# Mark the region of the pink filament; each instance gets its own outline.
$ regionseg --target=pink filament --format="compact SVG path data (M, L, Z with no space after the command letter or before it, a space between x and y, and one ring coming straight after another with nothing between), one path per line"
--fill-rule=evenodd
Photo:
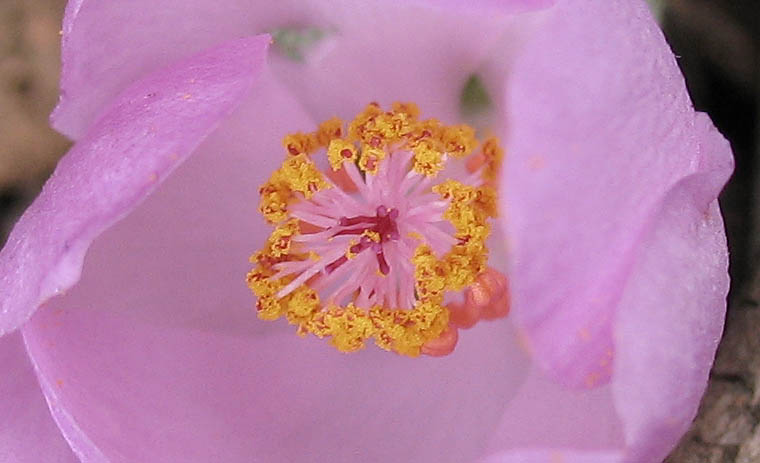
M319 293L322 301L343 305L348 300L363 308L379 305L396 308L413 309L415 301L413 254L417 247L424 242L440 255L448 251L456 241L453 227L442 217L449 203L430 191L433 180L410 169L411 154L407 151L398 151L389 154L380 164L376 174L365 173L364 178L354 163L344 163L346 173L356 187L356 193L350 194L331 183L331 187L316 193L309 199L304 198L292 207L292 216L320 228L318 232L296 236L293 241L299 252L317 254L318 259L283 263L276 266L278 279L292 274L295 279L278 293L279 298L285 296L306 282Z

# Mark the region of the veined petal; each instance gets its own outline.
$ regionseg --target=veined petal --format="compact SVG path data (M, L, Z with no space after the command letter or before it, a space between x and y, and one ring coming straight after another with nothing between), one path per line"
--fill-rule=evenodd
M0 338L0 407L0 430L0 460L5 462L34 463L43 461L54 463L75 463L77 459L62 436L51 416L32 367L30 363L20 334L16 333Z
M511 127L503 186L506 192L504 215L512 247L511 281L515 316L527 331L538 360L549 373L567 384L590 387L607 382L616 361L612 330L616 313L626 284L633 274L633 260L644 251L643 235L660 208L664 195L684 178L702 171L712 158L727 167L700 178L714 199L730 173L730 151L726 145L703 147L700 142L708 126L695 115L675 60L644 3L620 0L588 2L570 0L557 4L545 24L550 34L537 34L515 65L509 97ZM697 277L703 269L693 268L683 278ZM699 252L695 242L693 252Z
M269 36L259 36L230 42L154 74L132 86L119 96L101 118L61 161L40 195L17 223L0 255L0 293L11 295L0 302L0 333L11 331L27 320L37 307L52 296L64 292L79 279L83 257L90 244L101 232L127 214L159 185L235 107L261 71Z

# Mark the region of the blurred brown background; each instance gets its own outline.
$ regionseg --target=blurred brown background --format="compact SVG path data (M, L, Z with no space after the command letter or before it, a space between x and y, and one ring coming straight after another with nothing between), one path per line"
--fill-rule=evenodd
M0 229L3 237L9 223L28 199L36 194L41 184L53 169L57 160L69 145L67 141L48 127L47 116L56 103L59 68L59 32L65 0L0 0Z
M710 386L694 426L668 460L672 463L760 462L760 275L757 270L760 259L760 122L760 0L649 0L655 5L669 41L678 57L697 108L708 112L724 135L731 141L736 157L736 172L721 199L728 229L733 283L726 331L711 378ZM48 127L47 117L56 103L59 66L59 29L66 0L0 0L0 244L17 216L34 196L70 143Z

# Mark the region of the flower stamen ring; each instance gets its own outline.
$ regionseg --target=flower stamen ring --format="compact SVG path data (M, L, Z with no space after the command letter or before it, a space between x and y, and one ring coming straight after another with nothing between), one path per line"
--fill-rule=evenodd
M264 247L250 258L255 267L247 276L248 285L257 297L258 317L271 321L284 316L304 336L310 333L322 338L329 337L331 344L344 353L361 349L370 338L381 348L409 356L450 354L458 339L457 329L472 326L477 320L505 316L509 310L505 276L488 266L486 240L491 233L490 219L497 215L497 175L504 154L496 138L487 139L479 149L474 130L466 125L445 126L436 119L419 120L419 109L412 103L394 103L390 112L371 102L346 128L337 117L322 123L314 133L294 133L284 137L285 158L281 166L260 189L259 211L275 228ZM448 301L457 293L465 294L462 304ZM317 164L320 153L326 157L327 165L321 169Z

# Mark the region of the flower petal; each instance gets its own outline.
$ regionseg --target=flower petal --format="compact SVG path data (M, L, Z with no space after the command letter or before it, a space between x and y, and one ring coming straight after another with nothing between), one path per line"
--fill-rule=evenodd
M52 118L54 126L69 137L79 138L107 103L131 82L173 61L232 38L291 26L313 26L329 32L335 46L315 62L294 62L285 58L272 62L279 74L306 103L313 116L320 120L336 115L351 116L373 99L386 104L398 100L414 100L428 113L454 122L461 86L489 53L491 47L499 47L498 54L502 62L509 59L527 19L505 18L503 14L543 8L554 0L513 0L506 2L483 1L466 4L449 1L440 4L423 0L414 5L404 2L366 1L358 8L356 2L308 1L251 2L246 0L193 1L183 0L112 2L79 0L69 2L64 20L62 57L61 98Z
M518 354L502 323L484 327L479 336L461 341L456 353L444 359L404 359L373 348L356 355L341 354L318 339L297 339L290 330L270 330L267 335L250 331L233 337L222 332L172 328L148 324L127 314L110 313L107 307L73 306L88 301L62 301L40 310L23 331L44 382L60 377L64 385L51 400L64 409L110 461L226 461L305 461L318 454L320 461L470 461L479 454L522 377L525 359ZM71 308L53 308L71 303Z
M267 35L231 42L155 74L135 84L121 95L104 115L61 161L40 195L17 223L0 255L0 293L14 295L0 302L0 334L13 330L26 320L41 303L56 294L63 292L79 279L83 257L92 240L105 229L128 213L180 164L238 103L261 69L269 39Z
M620 452L616 451L586 451L538 449L522 449L502 453L488 458L481 463L541 462L550 463L612 463L622 461L622 456Z
M700 150L706 155L701 172L679 182L668 194L660 206L657 216L641 246L619 307L615 329L616 361L613 384L616 406L623 422L627 445L627 461L658 461L664 458L688 428L696 413L722 331L729 281L727 272L728 260L723 223L715 197L731 168L722 158L710 155L728 152L728 144L712 127L707 117L699 119L706 133Z
M313 124L283 90L265 73L236 111L141 206L97 238L87 255L81 281L66 294L52 300L22 329L44 385L59 377L68 385L49 398L93 448L110 460L145 461L301 461L314 454L327 461L397 461L419 454L419 461L468 460L483 449L510 398L524 378L526 356L518 350L505 323L488 324L476 337L462 337L457 352L445 359L406 359L371 348L354 355L340 354L321 340L297 338L293 327L256 321L253 298L245 283L249 255L259 247L269 229L257 215L258 188L285 155L280 139L290 131L307 129Z
M77 0L68 3L63 21L61 91L60 101L52 117L54 127L74 140L82 136L95 119L118 94L133 82L164 67L165 63L179 61L203 50L230 40L263 32L274 26L308 17L309 11L298 2L279 1L275 4L263 2L255 8L250 1L238 0L211 1L193 0L164 0L160 2L137 0L128 2Z
M0 430L0 461L26 463L48 462L53 463L75 463L77 459L62 436L51 416L26 353L21 335L16 333L0 338L0 392Z
M326 3L327 8L318 12L314 22L327 25L334 34L316 55L301 62L273 55L272 66L277 76L289 86L315 118L321 119L336 115L348 118L370 101L376 101L385 107L394 101L413 101L419 105L425 117L436 117L450 123L459 122L459 99L462 88L472 74L480 70L480 65L489 59L498 45L498 58L505 63L510 61L534 22L531 15L510 15L496 14L477 8L431 7L432 2L365 2L360 9L350 0Z
M715 153L701 152L699 142L705 128L696 118L675 60L644 2L621 0L590 2L570 0L553 7L544 27L552 33L537 34L516 63L509 95L511 130L504 180L507 202L504 215L513 254L511 279L514 314L528 332L539 361L552 375L570 385L589 386L605 383L612 371L614 349L611 329L625 284L632 272L632 261L643 250L642 233L655 214L666 192L685 177L701 170L702 157L731 158L725 146ZM726 172L708 180L720 187L726 181Z
M546 8L556 3L556 0L482 0L463 2L459 0L413 0L419 3L426 3L432 6L444 6L456 10L476 10L494 13L510 14L518 12L523 12Z
M619 449L624 447L623 427L615 408L612 388L608 386L592 389L574 389L565 387L546 377L541 369L534 365L518 393L508 405L489 445L487 454L493 457L504 455L512 455L520 449L553 449L565 452L594 452ZM502 461L552 461L550 460L513 460L506 459Z

